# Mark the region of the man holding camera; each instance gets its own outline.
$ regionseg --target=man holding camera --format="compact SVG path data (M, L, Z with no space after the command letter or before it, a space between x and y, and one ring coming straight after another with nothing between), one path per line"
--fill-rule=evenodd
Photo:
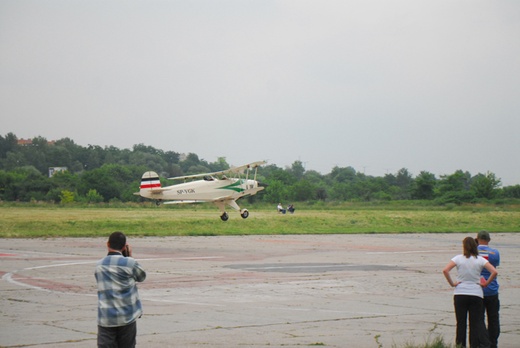
M137 330L136 321L142 314L142 307L136 283L144 281L146 277L146 272L132 256L132 249L126 242L126 236L121 232L112 232L107 243L108 254L96 264L95 274L98 290L98 334L97 339L98 347L135 347Z

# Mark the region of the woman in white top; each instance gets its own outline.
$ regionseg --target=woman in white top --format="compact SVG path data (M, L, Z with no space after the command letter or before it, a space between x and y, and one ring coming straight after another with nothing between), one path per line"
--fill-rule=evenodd
M488 286L498 274L495 268L485 259L478 255L478 248L475 240L470 237L466 237L463 241L463 254L455 256L444 268L443 273L451 287L455 287L454 294L454 304L457 324L456 335L456 344L466 348L467 317L469 312L470 336L469 342L471 348L476 347L489 347L489 340L485 326L483 311L483 292L482 288ZM483 268L486 268L491 274L487 280L479 278ZM457 277L455 282L451 279L450 272L455 266L457 269Z

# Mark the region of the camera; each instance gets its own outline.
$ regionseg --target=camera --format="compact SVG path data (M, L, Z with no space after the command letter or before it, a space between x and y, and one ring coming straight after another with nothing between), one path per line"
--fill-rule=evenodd
M130 256L128 248L129 248L129 245L126 245L124 249L122 250L122 254L125 258L126 257Z

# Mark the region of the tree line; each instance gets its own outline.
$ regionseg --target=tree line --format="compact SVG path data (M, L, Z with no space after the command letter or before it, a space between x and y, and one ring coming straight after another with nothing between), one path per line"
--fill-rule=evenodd
M186 155L171 151L165 151L141 144L134 145L132 149L120 149L112 146L102 147L94 145L82 146L76 144L69 138L51 141L39 136L24 142L11 132L0 138L0 201L43 201L60 203L77 202L95 203L116 201L125 202L140 202L142 198L133 194L138 191L141 177L145 171L154 170L163 178L225 170L230 167L225 157L220 157L214 162L205 161L192 152ZM382 177L365 175L351 167L334 167L328 175L305 169L301 161L294 161L290 167L281 168L273 164L264 165L259 171L258 179L267 186L263 193L249 198L253 201L276 202L353 201L430 200L438 204L455 204L514 199L520 199L520 185L502 187L500 179L490 172L473 175L466 171L458 170L451 174L438 176L423 170L415 177L404 167L394 174L387 174ZM51 168L67 169L58 171L48 174Z

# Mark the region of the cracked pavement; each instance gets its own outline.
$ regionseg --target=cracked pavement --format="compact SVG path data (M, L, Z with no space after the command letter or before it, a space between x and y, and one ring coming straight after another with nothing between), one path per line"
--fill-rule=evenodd
M440 334L448 344L454 343L455 325L451 290L442 274L442 268L455 255L461 252L461 240L470 234L452 233L446 234L298 235L270 236L164 237L129 238L135 256L147 271L147 279L138 285L145 315L138 321L138 347L296 347L315 345L329 347L398 347L409 343L423 344ZM106 253L106 236L98 238L2 239L0 245L0 347L91 347L96 345L96 288L93 265ZM500 347L518 347L520 333L520 233L492 233L492 246L500 249L502 261L499 270L502 333L499 340Z

